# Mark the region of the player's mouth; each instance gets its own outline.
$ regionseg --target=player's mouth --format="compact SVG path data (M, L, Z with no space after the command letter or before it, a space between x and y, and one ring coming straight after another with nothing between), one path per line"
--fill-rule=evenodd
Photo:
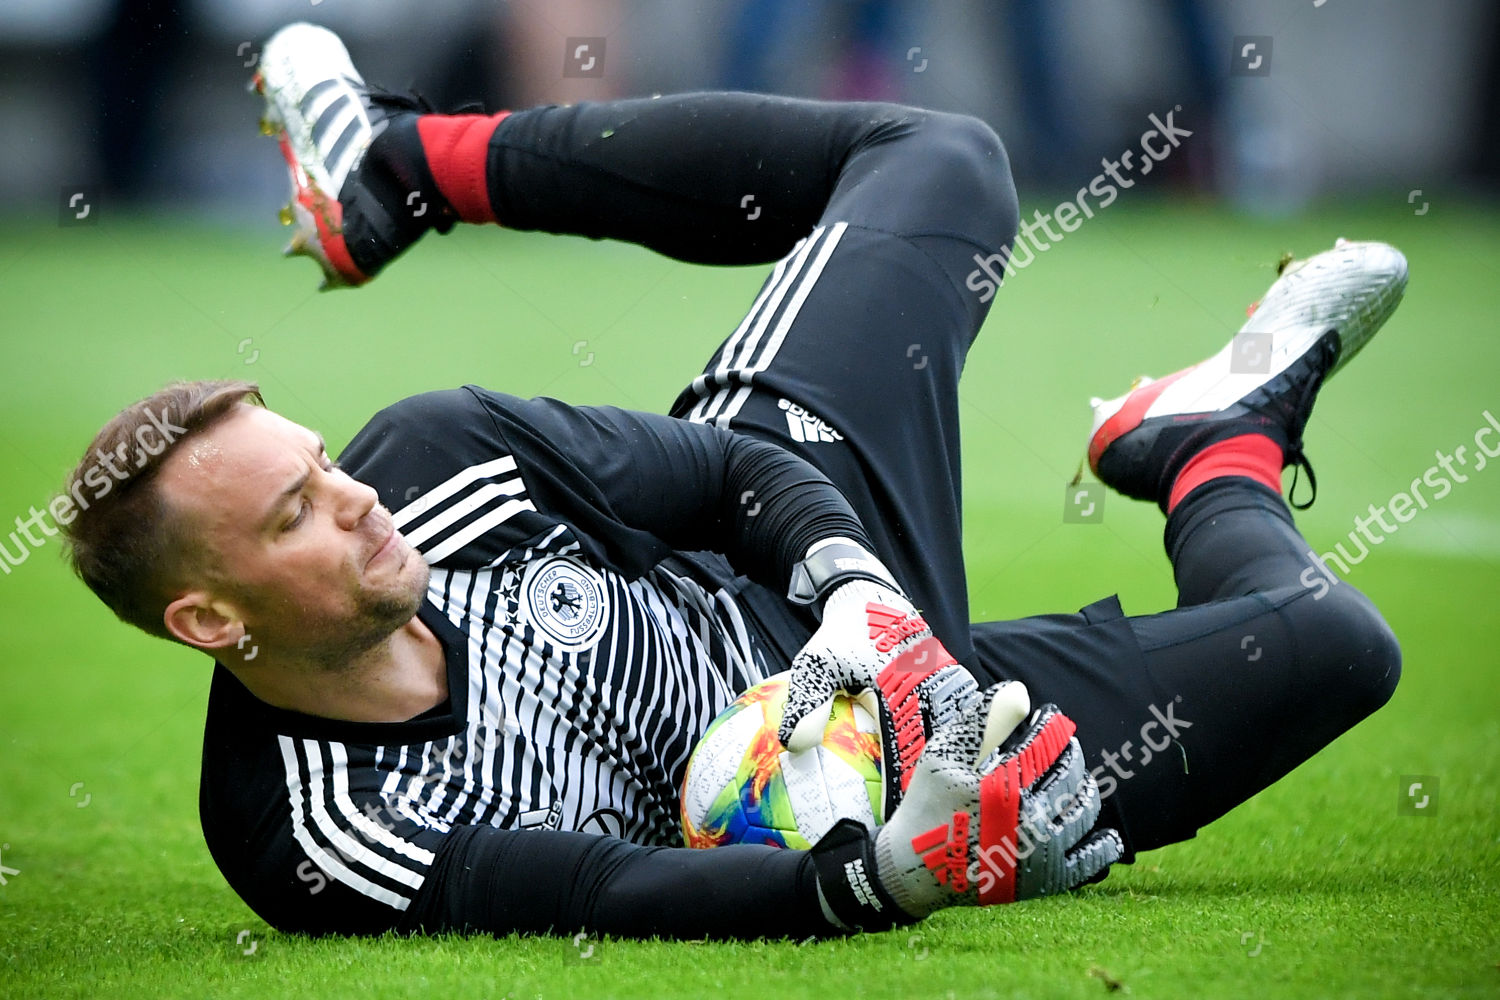
M364 568L367 570L378 561L396 552L401 544L400 536L393 524L389 524L384 540L366 562Z

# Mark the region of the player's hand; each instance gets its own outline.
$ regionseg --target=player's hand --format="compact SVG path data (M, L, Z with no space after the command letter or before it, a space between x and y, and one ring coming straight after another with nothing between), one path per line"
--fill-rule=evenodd
M1123 855L1123 842L1112 828L1090 832L1101 808L1097 784L1085 769L1072 722L1049 703L1031 714L1025 687L1012 682L989 689L964 715L935 732L914 772L904 803L873 838L854 821L838 823L814 849L821 891L831 913L848 926L880 927L920 917L948 906L1004 903L1067 891L1095 878Z
M794 752L821 744L836 693L848 693L880 722L886 792L885 815L889 816L898 804L929 734L954 716L959 706L973 701L979 690L972 676L950 656L913 605L896 590L872 580L856 578L833 589L823 605L821 626L792 662L787 698L777 733L783 745Z

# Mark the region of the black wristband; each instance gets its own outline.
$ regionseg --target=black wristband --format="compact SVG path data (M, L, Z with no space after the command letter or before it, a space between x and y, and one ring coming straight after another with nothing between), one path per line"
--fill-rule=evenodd
M902 909L880 884L877 873L873 838L859 821L845 817L836 823L811 850L817 871L819 888L829 909L845 928L860 931L882 931L917 922L917 918Z
M793 567L787 598L793 603L812 606L820 610L823 599L837 587L850 580L863 579L873 581L898 593L902 592L887 568L863 546L848 538L835 537L823 540L811 547L803 559Z

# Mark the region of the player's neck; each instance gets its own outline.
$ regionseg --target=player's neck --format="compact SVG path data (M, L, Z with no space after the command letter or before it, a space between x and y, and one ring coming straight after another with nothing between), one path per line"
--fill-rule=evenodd
M444 649L437 636L416 616L385 640L334 670L322 664L300 662L288 657L269 657L261 664L231 670L254 696L272 706L320 717L355 722L403 722L446 702L449 693Z

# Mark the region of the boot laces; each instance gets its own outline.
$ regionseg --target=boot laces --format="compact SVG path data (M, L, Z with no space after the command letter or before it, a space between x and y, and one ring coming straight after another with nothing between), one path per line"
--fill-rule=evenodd
M1310 377L1298 385L1293 396L1268 399L1263 402L1248 404L1248 408L1275 422L1281 422L1290 430L1295 427L1295 436L1289 434L1284 450L1285 462L1294 469L1293 481L1287 495L1287 503L1296 510L1306 510L1312 506L1317 497L1317 480L1312 464L1305 453L1303 435L1308 414L1327 373L1336 361L1337 351L1337 339L1320 344L1320 349L1332 356ZM1311 494L1304 503L1296 501L1296 494L1302 471L1306 472ZM1275 411L1270 408L1272 403L1276 404Z
M376 84L366 84L364 89L368 100L371 104L389 112L411 112L421 114L448 113L452 114L483 113L483 106L478 102L469 102L448 112L442 112L428 99L413 87L399 92Z

